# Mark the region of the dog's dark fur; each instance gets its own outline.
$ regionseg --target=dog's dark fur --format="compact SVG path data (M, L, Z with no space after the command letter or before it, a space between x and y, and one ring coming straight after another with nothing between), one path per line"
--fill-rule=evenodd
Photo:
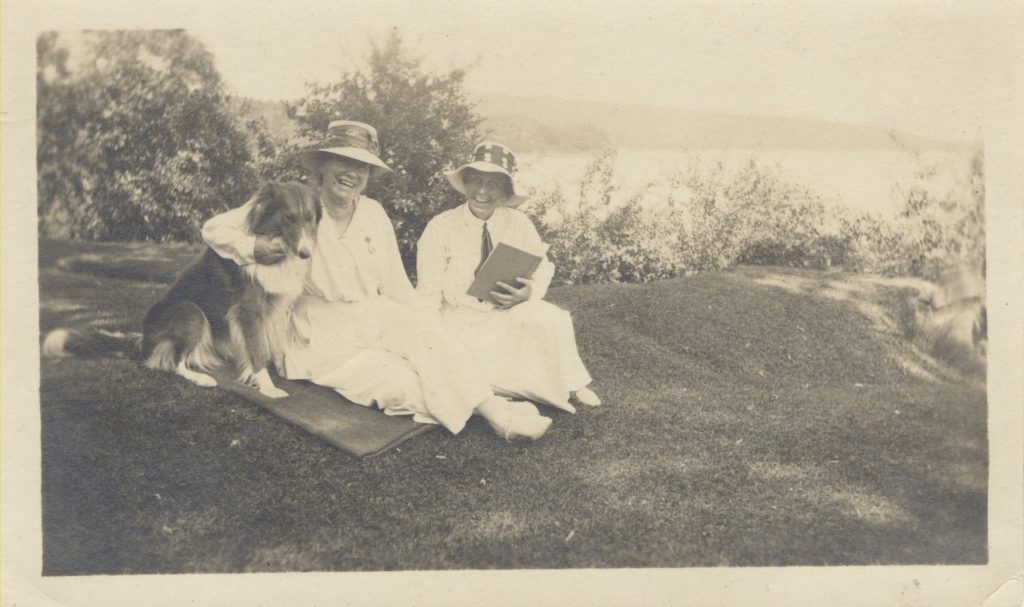
M266 396L277 397L287 394L274 386L266 370L273 361L280 367L280 358L291 336L288 312L302 291L314 247L321 211L313 191L302 183L267 183L255 196L247 220L250 233L280 238L286 245L287 252L284 261L270 265L251 264L241 267L210 249L178 279L162 299L151 308L144 319L142 338L98 330L57 329L49 334L43 344L43 356L105 356L138 347L145 367L179 374L200 386L215 386L215 380L202 372L219 367L224 359L232 361L240 372L239 381L254 385Z

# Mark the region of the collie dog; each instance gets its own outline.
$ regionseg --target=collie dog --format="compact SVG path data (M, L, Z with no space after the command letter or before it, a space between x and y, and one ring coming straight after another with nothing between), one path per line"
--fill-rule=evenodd
M312 189L300 183L266 183L253 198L247 217L248 231L251 235L279 238L286 244L286 257L277 264L253 264L239 266L208 248L198 261L184 272L161 300L150 309L144 319L142 335L127 335L94 329L56 329L47 336L42 347L43 356L105 356L129 353L138 354L146 367L177 374L200 386L217 386L216 381L205 373L221 366L225 360L232 362L240 373L238 381L255 387L263 395L275 398L288 395L273 384L268 372L271 362L280 370L283 352L292 336L290 313L295 301L302 293L315 244L321 210Z

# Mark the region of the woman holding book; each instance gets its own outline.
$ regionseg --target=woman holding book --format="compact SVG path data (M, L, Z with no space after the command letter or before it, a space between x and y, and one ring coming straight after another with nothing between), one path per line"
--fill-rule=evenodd
M417 422L440 424L457 434L474 412L483 416L495 431L506 438L540 438L552 422L530 404L511 402L495 394L483 378L470 352L438 328L434 313L427 313L403 269L392 224L379 202L361 195L371 178L391 170L378 156L377 133L373 127L360 122L334 121L329 126L326 141L303 154L302 160L313 176L311 183L323 211L317 230L317 240L303 294L291 312L295 337L284 353L278 372L290 379L305 379L333 389L357 404L377 406L390 415L413 415ZM214 217L203 226L202 235L207 244L220 255L241 265L278 263L283 259L282 244L265 236L253 236L245 229L252 202Z
M516 190L513 178L517 162L512 150L498 143L484 142L475 148L472 160L446 176L452 186L466 198L464 204L435 216L426 227L417 245L418 291L430 307L440 311L442 328L460 339L473 355L497 394L534 401L572 412L576 411L570 400L593 407L601 404L596 394L587 387L591 379L578 354L570 313L543 300L555 270L546 256L546 248L529 217L514 208L527 199ZM500 242L542 258L532 276L521 276L512 282L498 282L487 299L466 294L483 262Z

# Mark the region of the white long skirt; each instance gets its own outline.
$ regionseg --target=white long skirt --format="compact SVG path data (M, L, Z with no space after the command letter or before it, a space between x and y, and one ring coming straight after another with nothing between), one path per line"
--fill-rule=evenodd
M308 344L295 344L287 350L284 361L285 375L291 379L305 379L333 389L351 401L366 406L376 405L389 415L412 415L416 422L441 424L453 433L460 432L476 407L493 393L468 352L451 336L441 331L436 320L382 296L358 302L330 302L313 298L302 298L295 310L295 314L305 314L309 323Z
M521 398L553 406L571 412L576 410L569 402L570 393L589 384L592 380L579 355L570 313L544 300L530 300L506 310L481 311L447 306L443 309L441 323L444 330L456 336L473 355L479 368L495 393L515 398Z

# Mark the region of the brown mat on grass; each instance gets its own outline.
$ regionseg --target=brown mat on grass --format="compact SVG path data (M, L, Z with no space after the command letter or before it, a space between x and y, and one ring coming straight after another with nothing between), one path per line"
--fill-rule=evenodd
M357 457L370 457L380 454L410 438L439 427L432 424L420 424L413 421L411 416L388 416L378 409L355 404L334 391L308 382L286 380L274 377L275 384L290 395L279 399L265 398L254 389L236 383L233 372L220 371L213 374L220 387L236 394L291 422L337 447Z

